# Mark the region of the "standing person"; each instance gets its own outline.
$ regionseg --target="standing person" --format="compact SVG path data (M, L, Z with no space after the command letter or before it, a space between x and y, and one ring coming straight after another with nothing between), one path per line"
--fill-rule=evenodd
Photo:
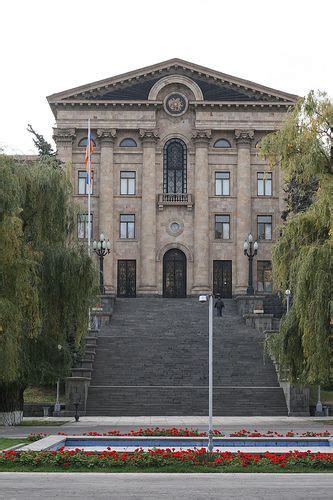
M216 295L217 301L216 299L215 306L217 309L218 316L222 317L222 311L224 307L224 304L220 295Z

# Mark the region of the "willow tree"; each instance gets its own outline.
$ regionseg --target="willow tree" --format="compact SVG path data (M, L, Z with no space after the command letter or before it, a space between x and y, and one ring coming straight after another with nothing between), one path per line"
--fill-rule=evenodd
M332 298L332 239L331 216L333 166L331 153L332 141L333 107L326 95L310 93L306 98L299 99L279 131L268 135L261 143L260 148L262 155L267 157L272 165L279 164L283 171L286 185L292 186L293 198L289 198L288 215L285 223L277 229L282 233L273 250L272 262L275 287L283 293L287 289L291 289L293 297L293 305L289 313L283 319L278 333L270 339L270 344L276 358L289 375L290 380L308 383L327 383L332 378L332 337L330 337L330 305Z
M8 423L13 423L22 417L23 403L23 392L28 384L53 383L57 378L67 375L74 358L82 344L82 340L87 329L88 310L96 291L94 265L86 249L76 243L73 234L76 210L72 200L71 184L65 168L55 168L54 160L49 157L30 163L23 163L1 154L0 159L0 353L0 412Z

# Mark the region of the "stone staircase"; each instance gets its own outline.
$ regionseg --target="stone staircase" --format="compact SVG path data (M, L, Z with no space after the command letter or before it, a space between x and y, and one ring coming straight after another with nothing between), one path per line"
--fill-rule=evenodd
M90 365L81 367L92 375L88 391L87 415L141 416L146 415L208 415L208 306L192 299L134 298L116 300L113 316L110 324L101 328L97 337L92 372ZM263 354L263 334L246 326L237 312L235 302L225 299L224 317L214 317L214 415L288 415L283 391L280 387L271 360Z

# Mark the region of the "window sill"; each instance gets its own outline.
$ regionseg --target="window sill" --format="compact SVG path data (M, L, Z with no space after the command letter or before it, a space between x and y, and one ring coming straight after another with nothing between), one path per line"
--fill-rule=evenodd
M113 197L122 198L141 198L141 195L135 194L118 194Z
M118 239L114 241L116 242L137 242L140 241L136 238L132 239L133 238L118 238Z

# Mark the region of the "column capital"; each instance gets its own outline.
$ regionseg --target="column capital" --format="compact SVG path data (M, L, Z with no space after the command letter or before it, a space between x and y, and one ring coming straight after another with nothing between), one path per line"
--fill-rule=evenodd
M157 129L140 129L139 131L139 135L143 143L156 143L159 137L159 130Z
M55 127L57 128L53 128L53 138L57 145L58 144L68 144L68 145L72 144L76 136L76 129L74 128L61 128Z
M207 129L203 130L195 130L193 134L192 135L192 139L195 144L200 144L205 145L209 143L211 139L211 131L210 129Z
M250 145L254 137L254 130L252 129L236 129L235 132L235 138L237 145L242 144Z
M113 144L117 134L117 130L113 128L99 128L101 129L97 129L97 136L101 143L105 144L109 144L111 145Z

